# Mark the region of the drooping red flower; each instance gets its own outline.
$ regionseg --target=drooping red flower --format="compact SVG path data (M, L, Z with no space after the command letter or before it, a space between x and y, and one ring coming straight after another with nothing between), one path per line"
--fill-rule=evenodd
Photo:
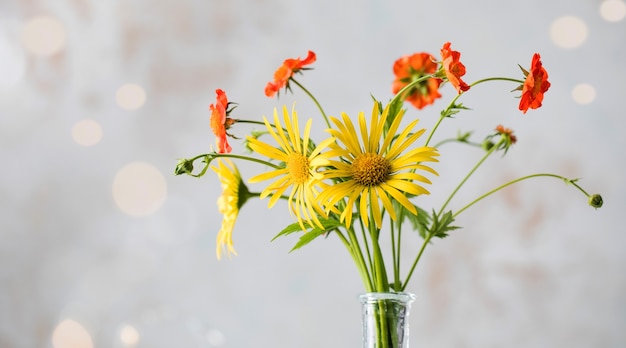
M392 85L392 92L396 94L411 82L430 74L434 74L437 70L438 65L432 55L427 53L414 53L416 54L403 56L394 62L393 69L395 79ZM433 104L436 99L442 97L438 90L442 80L437 78L429 78L409 89L402 97L418 109L421 109L428 105Z
M309 50L306 58L303 60L299 58L294 58L286 59L280 67L274 72L274 80L266 85L265 90L266 96L271 98L281 89L288 86L289 79L296 73L303 69L307 65L314 63L316 60L316 54L312 51Z
M219 153L229 153L233 150L228 142L227 137L229 134L225 131L236 121L228 117L228 107L229 103L225 92L220 89L216 89L216 104L210 104L209 108L211 112L210 122L212 130L216 137L216 142Z
M466 72L465 66L460 62L460 52L452 50L450 49L451 44L450 42L446 42L441 49L442 63L447 79L459 93L469 90L470 86L465 83L461 78Z
M542 106L544 94L549 88L551 84L548 81L548 73L542 65L540 54L536 53L533 55L530 72L523 70L526 77L522 89L522 93L519 108L523 113L526 113L528 109L536 109Z

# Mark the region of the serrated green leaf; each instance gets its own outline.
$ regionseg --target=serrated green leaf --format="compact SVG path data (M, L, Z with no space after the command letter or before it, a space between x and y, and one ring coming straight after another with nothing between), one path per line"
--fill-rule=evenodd
M461 228L458 226L451 226L450 224L454 222L453 213L449 211L445 213L441 216L438 216L433 210L433 218L431 227L430 232L433 237L444 238L448 236L447 232Z

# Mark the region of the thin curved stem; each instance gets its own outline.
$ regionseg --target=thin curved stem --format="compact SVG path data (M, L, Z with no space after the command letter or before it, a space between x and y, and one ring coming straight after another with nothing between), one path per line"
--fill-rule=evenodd
M432 137L439 126L443 120L448 114L450 110L455 104L459 97L466 92L461 92L455 96L448 105L441 113L440 117L437 122L431 130L424 146L428 146L430 142ZM525 82L518 79L503 77L489 77L491 78L486 78L478 80L470 84L470 88L482 83L490 81L503 81L516 82L522 84Z
M409 282L416 267L423 254L425 249L429 242L432 237L432 233L429 232L427 236L425 237L422 245L418 254L411 267L409 272L406 277L404 284L402 284L401 289L401 291L404 291Z
M450 102L446 108L441 113L439 118L436 123L431 130L425 143L424 146L428 146L434 134L443 120L448 114L450 110L455 104L455 103L458 99L463 93L462 91L461 93L457 94Z
M389 104L391 105L394 103L398 102L400 98L402 98L404 94L412 88L419 83L420 83L431 78L436 78L436 74L428 74L430 75L425 75L413 81L406 85L399 91L396 94L392 99Z
M524 83L524 81L519 79L504 77L488 77L490 78L486 78L478 80L469 85L471 86L470 87L486 82L491 81L505 81L514 82L522 84Z
M511 181L497 187L480 196L453 214L453 218L457 216L467 209L483 199L509 186L522 181L533 178L540 177L550 177L559 179L564 181L568 184L571 184L579 190L588 198L591 196L581 187L577 184L575 179L569 179L564 177L560 175L549 173L537 173L535 174L527 175Z
M465 144L476 147L480 147L483 145L480 143L476 143L468 141L464 141L460 140L457 138L449 138L441 141L434 145L433 147L438 148L447 143L449 143L456 142Z
M505 141L505 138L501 138L499 142L491 147L487 152L470 171L457 186L450 195L444 203L439 211L438 215L441 215L446 207L454 196L470 177L495 150L499 148L501 144Z
M322 115L329 129L330 127L331 129L331 125L326 114L323 109L321 105L311 92L308 91L305 87L292 77L292 78L289 79L296 84L299 87L311 98L318 108Z
M233 154L223 153L225 154L219 153L212 153L208 154L204 154L198 155L189 160L193 162L198 159L203 157L208 159L207 164L211 161L216 158L232 158L254 162L266 165L271 167L275 169L281 169L281 167L277 165L267 161L262 160L252 157Z

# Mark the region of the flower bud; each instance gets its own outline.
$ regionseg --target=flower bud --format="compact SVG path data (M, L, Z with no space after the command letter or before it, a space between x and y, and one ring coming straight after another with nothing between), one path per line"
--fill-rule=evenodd
M492 147L496 145L491 141L492 140L486 139L482 144L482 148L486 151L492 150L491 149Z
M602 207L603 203L603 200L600 194L594 194L590 196L588 201L589 205L595 208L599 208Z
M193 169L193 161L191 161L187 159L181 159L177 164L174 173L175 175L190 174L192 173Z

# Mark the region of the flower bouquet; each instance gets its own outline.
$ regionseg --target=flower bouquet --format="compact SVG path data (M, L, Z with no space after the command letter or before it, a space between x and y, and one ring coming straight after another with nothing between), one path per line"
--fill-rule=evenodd
M359 272L366 294L361 297L364 313L364 347L407 347L407 315L412 297L406 288L427 246L436 238L443 238L456 228L455 219L470 207L497 192L518 182L540 177L555 178L579 190L596 209L602 206L602 196L588 193L573 179L550 173L530 174L502 184L479 196L456 212L446 208L458 191L485 161L496 152L504 154L518 141L512 130L499 125L478 142L471 141L471 131L433 144L439 125L467 108L458 100L478 85L493 81L506 81L513 85L512 92L520 92L519 111L523 113L540 107L550 84L539 54L534 54L528 69L521 67L520 78L488 77L469 84L462 80L466 69L460 60L461 54L447 42L441 48L439 57L423 52L404 56L396 60L392 68L395 78L391 86L392 97L385 101L373 99L370 114L361 113L354 119L345 113L335 116L327 115L319 101L295 77L312 68L317 56L310 50L305 58L286 59L265 88L265 95L271 98L297 87L312 99L319 111L318 121L328 134L324 139L311 139L312 119L302 120L295 109L284 106L274 110L273 117L255 120L234 118L236 103L230 102L224 90L216 89L217 101L209 106L211 128L217 139L216 148L207 153L180 160L175 169L175 175L205 176L209 168L216 173L223 190L217 204L223 220L217 236L217 259L224 253L236 254L231 237L241 208L251 198L267 199L270 209L280 200L286 200L291 219L274 238L299 234L294 250L302 247L321 237L334 237L344 245ZM428 194L432 176L438 175L437 164L441 159L437 147L451 141L482 148L482 156L446 199L441 207L425 209L419 198ZM421 110L441 98L440 89L449 84L457 93L441 112L438 120L430 130L418 128L418 118L408 115L407 108ZM410 257L409 270L401 270L401 252L403 230L408 228L418 232L424 241ZM256 124L262 128L245 137L246 154L234 154L229 143L238 123ZM244 180L234 161L250 161L258 164L258 172ZM255 192L247 185L267 183L261 191Z

